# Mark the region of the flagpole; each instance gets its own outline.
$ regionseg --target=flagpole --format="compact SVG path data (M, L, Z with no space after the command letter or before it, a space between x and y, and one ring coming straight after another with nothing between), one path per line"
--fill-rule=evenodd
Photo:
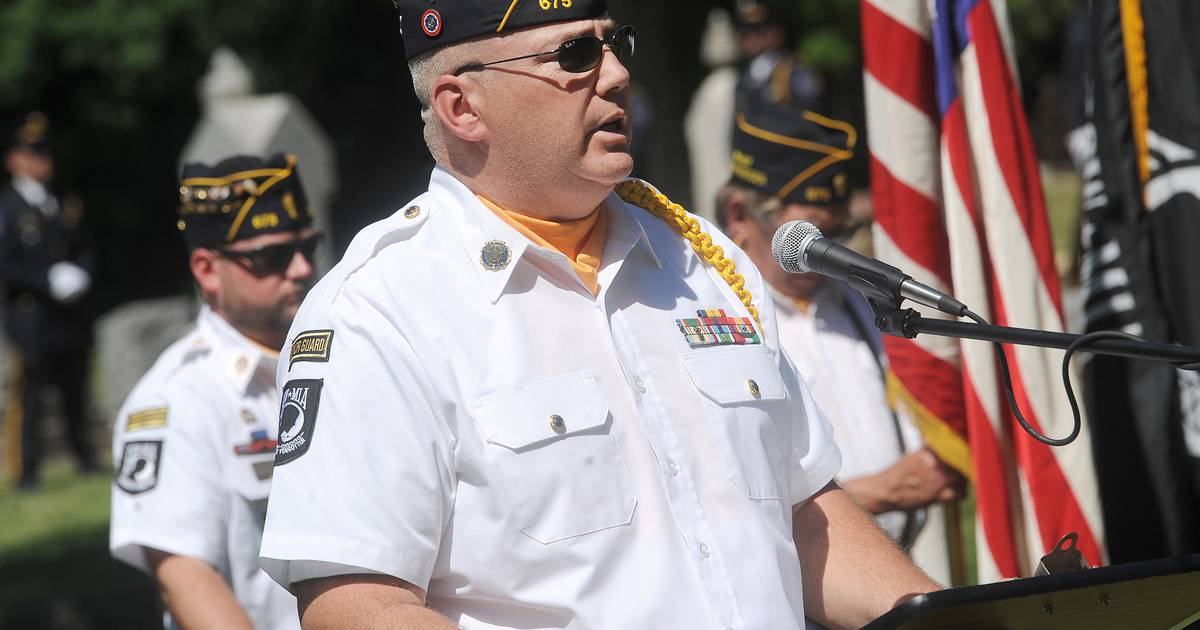
M961 517L962 501L952 500L942 504L942 509L946 530L946 539L952 588L967 586L965 564L965 549L961 525L962 521Z

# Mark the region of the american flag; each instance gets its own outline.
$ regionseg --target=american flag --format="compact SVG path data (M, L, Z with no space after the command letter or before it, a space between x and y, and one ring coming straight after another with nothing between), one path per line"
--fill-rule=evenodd
M877 255L929 285L951 293L994 324L1062 331L1065 322L1036 158L1022 106L1004 0L862 0L864 72ZM976 547L979 582L1029 575L1042 555L1070 531L1078 533L1078 546L1091 566L1103 563L1102 526L1087 426L1072 445L1053 449L1024 434L1007 406L991 344L921 335L912 340L889 337L884 340L890 362L889 393L915 419L931 448L973 482L976 495ZM1059 378L1061 352L1006 346L1017 401L1028 420L1044 434L1059 438L1070 430L1071 415ZM949 317L921 308L924 317Z

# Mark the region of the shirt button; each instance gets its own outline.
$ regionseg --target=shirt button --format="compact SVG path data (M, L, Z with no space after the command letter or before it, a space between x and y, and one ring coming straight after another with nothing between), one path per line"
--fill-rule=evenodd
M761 392L759 386L754 379L748 379L746 383L749 392L752 396L757 399L761 396Z
M676 461L672 459L673 460L668 460L668 468L672 476L678 475L679 467Z
M699 543L699 550L701 555L707 559L710 555L710 549L707 543Z
M645 394L647 390L645 382L642 377L638 376L639 377L635 377L634 382L636 388L640 393Z
M549 425L552 431L557 434L561 434L565 432L566 428L564 419L558 414L550 415L549 421Z

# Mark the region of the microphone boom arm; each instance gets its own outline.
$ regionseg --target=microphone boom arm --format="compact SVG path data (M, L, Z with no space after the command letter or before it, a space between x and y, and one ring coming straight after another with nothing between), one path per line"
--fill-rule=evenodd
M948 337L1061 349L1066 349L1080 339L1082 335L968 322L925 318L913 309L898 309L892 304L875 299L867 299L876 316L875 323L879 331L896 336L913 338L922 333ZM1077 350L1083 352L1164 361L1176 364L1183 364L1200 362L1200 347L1123 339L1099 339Z

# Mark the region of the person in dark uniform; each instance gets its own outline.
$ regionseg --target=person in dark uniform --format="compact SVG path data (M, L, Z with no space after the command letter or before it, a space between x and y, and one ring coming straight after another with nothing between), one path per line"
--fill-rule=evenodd
M11 377L4 419L7 469L22 489L37 488L42 452L44 413L42 394L48 384L60 390L68 443L82 471L96 471L96 462L88 435L84 400L91 322L81 302L89 291L94 273L94 259L89 235L82 223L82 208L76 200L62 204L49 188L54 172L54 159L50 148L47 117L37 111L26 116L16 127L4 156L4 166L12 178L0 188L0 277L5 287L5 326L12 352L8 360Z
M792 34L787 20L789 4L778 0L738 0L735 16L739 46L746 60L739 76L736 93L738 111L746 106L747 100L762 101L809 110L822 109L823 81L818 72L801 61L792 51Z

